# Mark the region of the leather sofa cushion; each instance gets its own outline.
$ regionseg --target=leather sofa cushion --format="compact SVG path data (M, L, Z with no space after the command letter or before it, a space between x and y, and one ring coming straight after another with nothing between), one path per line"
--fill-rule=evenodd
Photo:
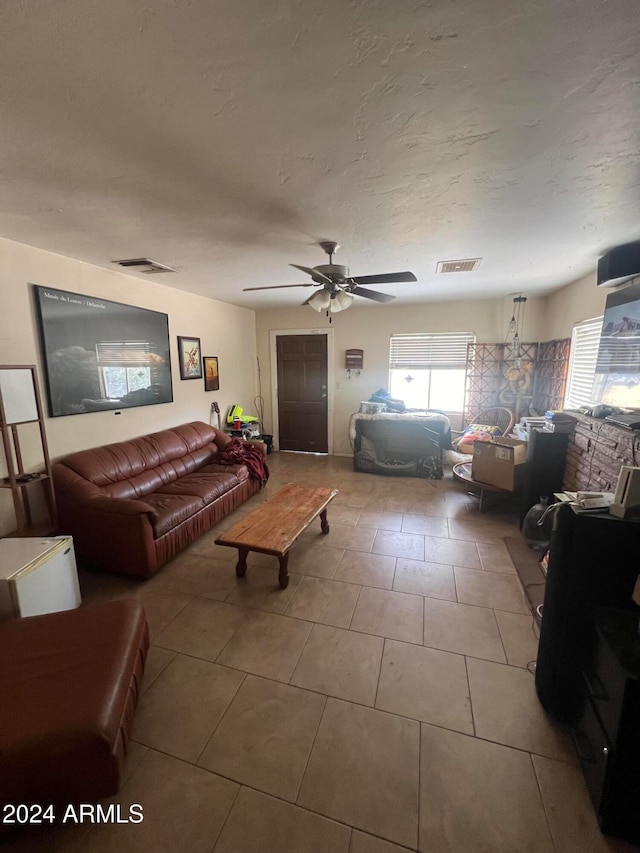
M155 492L145 497L145 502L149 504L154 511L154 515L150 517L154 535L156 539L164 535L190 518L201 510L205 505L203 499L197 496L180 494L170 494L159 492Z
M200 498L204 504L208 504L224 494L230 489L239 484L240 479L232 473L213 473L198 472L181 477L178 481L162 487L156 494L193 496ZM149 502L149 496L145 498L145 502Z
M239 482L243 482L249 478L249 470L246 465L224 465L215 463L211 463L200 468L201 473L206 473L210 474L215 473L221 473L232 474Z
M203 474L199 472L182 477L176 482L165 485L161 489L145 496L144 500L154 511L151 521L155 538L159 538L186 520L235 486L239 485L239 479L230 473Z

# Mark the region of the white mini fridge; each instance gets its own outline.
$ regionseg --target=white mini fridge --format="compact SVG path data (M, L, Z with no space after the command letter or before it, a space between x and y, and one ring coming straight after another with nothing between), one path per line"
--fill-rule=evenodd
M81 602L73 542L70 536L41 538L0 538L0 620L43 614L77 608Z

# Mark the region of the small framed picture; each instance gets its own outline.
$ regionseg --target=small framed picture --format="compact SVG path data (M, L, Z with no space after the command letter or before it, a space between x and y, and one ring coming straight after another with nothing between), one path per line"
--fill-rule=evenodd
M204 379L205 391L212 391L219 390L218 357L203 357L204 373Z
M202 366L200 338L180 336L178 336L178 348L180 371L180 375L182 380L202 378Z

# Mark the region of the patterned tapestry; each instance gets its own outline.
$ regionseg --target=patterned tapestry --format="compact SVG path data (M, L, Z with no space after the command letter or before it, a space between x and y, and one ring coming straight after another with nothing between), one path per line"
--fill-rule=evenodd
M543 414L547 409L562 407L568 367L570 339L537 343L521 343L518 359L510 343L476 343L467 345L464 421L468 423L484 410L497 406L504 406L514 413L516 421L529 414Z

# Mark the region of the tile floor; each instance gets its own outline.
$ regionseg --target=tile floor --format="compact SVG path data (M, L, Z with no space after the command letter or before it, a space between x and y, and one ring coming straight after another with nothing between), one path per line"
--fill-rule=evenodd
M126 813L133 802L144 806L142 824L70 826L4 845L16 850L219 853L398 853L403 850L433 852L578 853L637 849L600 835L567 732L552 725L539 706L527 663L535 659L537 643L516 575L501 537L518 531L514 514L503 506L479 512L477 501L447 472L442 482L354 473L349 459L274 453L268 458L272 474L267 488L146 583L80 572L84 600L133 595L141 598L147 610L152 642L128 758L127 779L115 799ZM276 559L251 553L246 579L234 578L235 551L213 544L217 534L289 481L334 487L341 490L329 509L330 534L323 536L315 522L301 538L290 558L291 583L285 592L277 587Z

